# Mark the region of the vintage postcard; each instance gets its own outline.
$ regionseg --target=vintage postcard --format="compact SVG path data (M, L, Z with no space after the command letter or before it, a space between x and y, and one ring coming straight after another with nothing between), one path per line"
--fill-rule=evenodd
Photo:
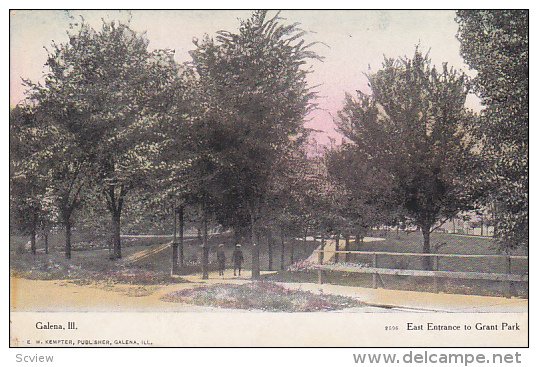
M529 275L529 11L520 10L10 10L9 189L10 347L528 347Z

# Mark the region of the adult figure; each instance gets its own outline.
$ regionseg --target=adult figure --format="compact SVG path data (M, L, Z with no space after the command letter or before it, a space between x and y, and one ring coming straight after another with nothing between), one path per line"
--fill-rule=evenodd
M234 276L237 276L237 272L238 270L238 275L241 276L241 269L242 263L244 259L243 254L241 250L241 246L240 244L236 244L232 257L233 262L234 266Z
M223 245L222 243L218 245L217 252L217 259L219 274L219 276L224 276L225 264L226 259L224 249L224 243Z

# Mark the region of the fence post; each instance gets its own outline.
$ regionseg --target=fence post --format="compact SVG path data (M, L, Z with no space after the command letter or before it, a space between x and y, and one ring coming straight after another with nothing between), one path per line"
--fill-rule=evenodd
M508 280L508 281L505 282L505 294L506 298L511 298L512 296L512 282ZM511 260L510 255L507 255L505 259L505 273L507 274L511 274Z
M377 274L375 273L373 273L373 279L372 277L373 284L373 288L376 289L377 289ZM377 254L374 253L373 256L373 268L377 268Z
M171 273L172 275L176 275L179 273L178 261L178 243L174 242L173 242L171 248L172 246L172 268Z
M318 251L318 265L320 266L318 269L318 284L323 284L322 273L321 264L322 266L323 260L323 253L322 251Z
M437 276L435 276L434 279L434 285L435 293L439 293L439 280ZM438 271L439 269L439 258L440 257L436 256L434 258L434 267L435 271Z
M336 251L334 255L334 263L337 264L339 260L339 255L338 253L339 249L340 235L339 232L336 236L335 243L335 251Z
M325 236L324 232L322 232L320 238L321 236L321 243L320 248L322 252L320 253L321 255L319 262L320 262L320 266L323 262L324 258L325 238Z

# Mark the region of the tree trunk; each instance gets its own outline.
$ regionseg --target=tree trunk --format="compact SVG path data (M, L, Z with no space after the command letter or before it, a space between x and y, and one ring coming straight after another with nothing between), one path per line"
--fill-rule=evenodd
M31 236L30 240L31 246L31 253L34 255L36 255L36 231L35 226L33 226L31 232Z
M335 243L335 252L336 250L334 257L334 262L337 263L338 263L339 259L339 253L338 255L340 239L340 235L339 232L336 236Z
M208 237L208 230L207 215L204 207L203 214L203 221L202 225L203 227L203 233L202 256L202 279L208 279L208 262L209 258Z
M251 210L251 235L252 257L252 279L259 279L260 275L259 249L259 246L257 242L258 238L256 230L256 219L254 210Z
M273 238L271 230L269 228L267 236L268 250L268 270L271 271L273 270Z
M71 225L70 221L66 221L64 224L65 230L65 256L67 259L71 259Z
M107 200L107 204L111 217L112 250L110 253L110 260L120 259L122 257L121 248L121 239L120 235L121 223L121 215L125 196L129 190L122 184L118 186L110 184L105 191L105 196ZM116 187L120 187L120 192L116 195Z
M173 211L173 242L174 244L177 243L177 220L178 208L174 206Z
M320 259L321 263L323 262L324 258L325 238L325 234L323 231L321 234L321 243L320 248L322 252L321 251Z
M420 227L422 228L423 238L423 253L429 254L431 252L430 243L430 226L423 226L425 227ZM424 256L423 259L423 266L424 270L432 270L431 257L429 256Z
M183 267L184 265L184 207L182 204L179 209L179 267Z
M294 261L294 257L295 243L295 239L292 239L291 243L290 241L290 265L293 265Z
M38 214L37 209L34 208L32 212L32 219L31 234L30 232L31 237L30 241L31 245L31 253L35 256L37 251L36 244L37 231L38 221Z
M280 234L281 244L280 265L280 269L283 270L285 269L285 243L283 230L282 229Z
M303 242L303 247L302 245L303 251L302 250L303 254L308 249L307 244L307 239L308 229L305 229L304 233Z
M173 210L173 214L174 218L173 219L174 223L173 224L173 239L171 249L172 247L171 260L172 268L171 270L171 274L174 275L178 274L178 252L177 231L177 220L178 208L174 206Z
M172 275L176 275L179 274L178 261L178 244L177 242L173 242L171 247L172 249L172 254L171 259L172 263L171 272Z
M122 256L121 251L121 239L120 235L121 221L121 214L118 212L112 214L113 238L114 259L121 259Z
M345 245L344 249L345 251L349 251L350 249L350 242L349 235L346 235L345 238ZM349 253L346 252L345 255L345 261L346 263L349 262Z
M44 242L45 254L49 254L48 238L49 234L48 230L46 230L44 234Z

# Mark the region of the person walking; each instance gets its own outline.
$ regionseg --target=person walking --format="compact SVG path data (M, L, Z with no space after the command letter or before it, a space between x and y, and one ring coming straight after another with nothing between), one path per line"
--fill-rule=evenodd
M224 243L223 245L222 243L218 245L217 252L217 259L219 274L219 276L224 276L225 264L226 259L224 249Z
M232 256L232 258L234 265L234 276L238 276L237 275L236 271L238 270L238 275L241 276L241 266L244 259L243 254L241 250L241 246L240 244L236 244L236 246Z

